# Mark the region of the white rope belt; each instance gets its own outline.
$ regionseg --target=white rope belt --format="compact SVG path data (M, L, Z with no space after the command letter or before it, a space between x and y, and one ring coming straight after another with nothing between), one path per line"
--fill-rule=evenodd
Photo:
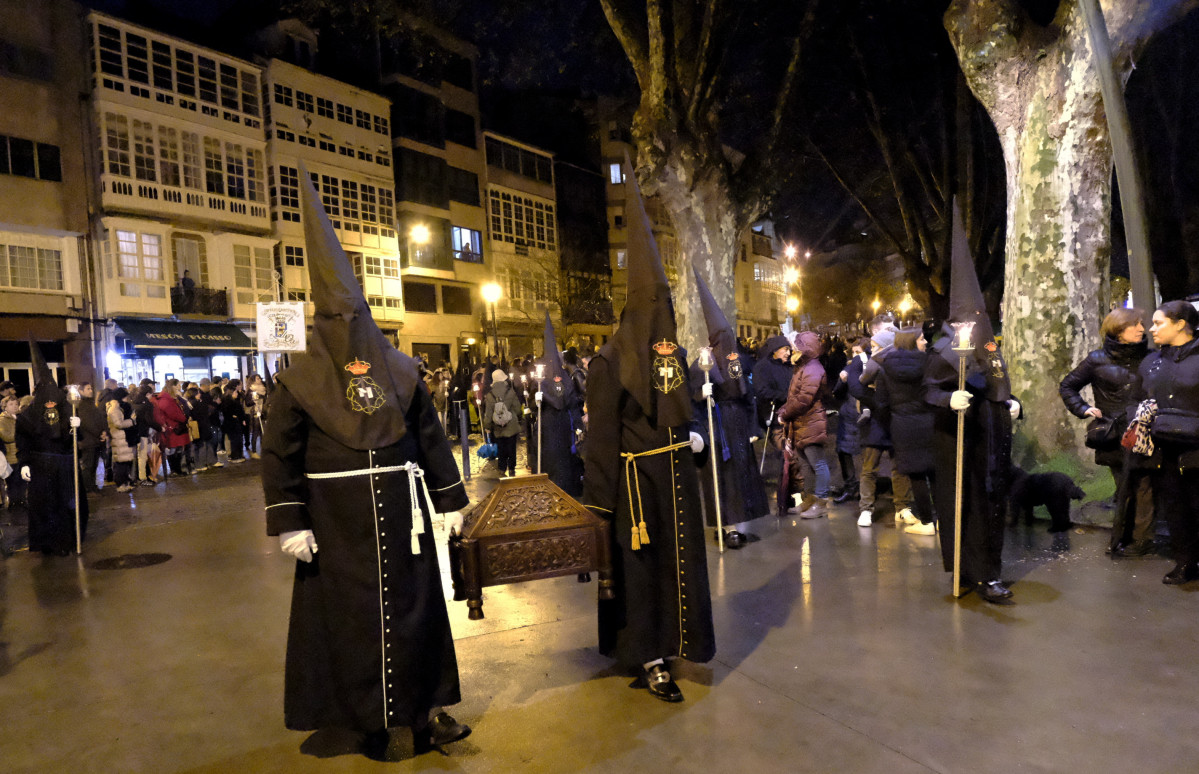
M308 473L304 475L310 479L334 479L402 472L407 473L411 514L411 551L414 556L420 554L419 535L424 533L424 520L419 504L418 482L430 515L435 512L423 470L414 461L397 466L388 466L324 473Z

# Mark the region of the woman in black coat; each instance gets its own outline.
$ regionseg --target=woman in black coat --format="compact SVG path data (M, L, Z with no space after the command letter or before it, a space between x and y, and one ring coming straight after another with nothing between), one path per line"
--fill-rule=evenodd
M231 463L240 463L245 461L244 441L247 417L241 402L240 385L236 380L225 387L222 403L222 428L225 435L229 440Z
M880 422L888 429L892 442L892 457L895 470L910 477L916 513L921 523L908 525L907 532L924 535L935 535L931 487L934 468L932 441L934 433L934 410L924 400L923 380L927 358L925 351L926 341L919 329L908 329L895 334L894 350L881 362L880 378L876 383L876 403Z
M1186 301L1171 301L1160 306L1153 316L1152 335L1160 350L1146 357L1139 370L1148 397L1156 402L1156 416L1138 424L1142 441L1146 422L1154 453L1160 454L1161 463L1152 476L1157 510L1167 517L1176 567L1162 579L1169 586L1199 580L1199 344L1194 337L1199 324L1199 312ZM1141 443L1134 453L1151 450Z
M1128 557L1143 556L1153 551L1154 513L1150 471L1152 458L1129 456L1130 465L1125 465L1125 450L1119 445L1120 438L1144 396L1144 390L1138 369L1148 352L1141 309L1118 308L1108 314L1102 324L1103 347L1091 353L1061 381L1059 391L1065 406L1077 417L1090 420L1087 431L1087 445L1095 450L1095 463L1109 468L1117 487L1116 505L1110 549L1113 556ZM1094 400L1092 406L1083 398L1080 391L1087 385L1091 386Z

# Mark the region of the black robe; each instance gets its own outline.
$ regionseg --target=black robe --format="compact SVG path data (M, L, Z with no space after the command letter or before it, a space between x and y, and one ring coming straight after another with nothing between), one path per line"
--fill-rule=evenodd
M542 400L541 410L541 471L547 474L552 482L573 497L578 498L583 492L583 464L577 449L577 430L582 430L582 403L571 390L562 402L562 407L557 409L548 398ZM543 389L547 392L555 388L549 379L543 383ZM535 443L530 451L535 461L537 452ZM534 412L534 435L536 435L535 421L537 416Z
M1011 462L1012 422L1007 402L988 399L986 381L973 363L973 354L967 356L968 377L966 387L972 397L965 421L963 469L961 574L963 584L967 586L1001 579L1003 545ZM933 458L935 466L934 501L939 527L945 571L953 571L957 413L949 408L950 394L958 388L957 355L948 347L949 340L944 338L928 356L924 382L926 402L936 407Z
M751 430L757 427L753 413L753 397L721 399L718 386L715 392L717 399L713 406L713 427L716 436L705 441L710 445L698 477L702 488L706 523L711 527L716 527L715 499L710 465L715 461L718 470L722 522L725 527L761 518L771 512L758 463L749 440ZM706 400L701 398L696 404L695 413L696 420L704 423L704 433L707 437L707 415ZM703 385L701 374L698 385Z
M469 501L427 388L418 384L405 418L407 432L394 445L361 452L338 443L317 427L282 382L272 396L271 420L266 429L263 456L268 535L311 528L319 548L311 563L297 561L288 640L285 680L285 724L295 730L341 727L365 731L423 723L430 708L460 701L458 672L432 529L423 495L417 497L424 531L419 537L420 553L411 551L412 507L407 474L403 471L324 478L308 476L417 463L423 471L435 511L446 512L463 508Z
M29 550L35 552L64 554L74 552L76 547L75 528L75 478L73 445L69 424L71 406L63 399L56 407L58 421L52 424L45 422L45 404L39 400L20 411L15 421L15 435L18 459L13 475L20 475L20 469L26 465L31 469L27 495ZM88 519L87 499L82 493L79 499L81 535L85 537Z
M624 666L637 667L654 659L676 656L700 663L709 661L716 653L695 456L688 447L635 459L638 489L630 490L623 452L644 452L688 441L692 426L652 427L638 402L621 386L619 365L602 352L591 361L588 377L587 407L589 423L585 457L585 482L583 503L612 522L615 600L599 602L599 636L601 653L617 658ZM650 541L635 551L631 544L631 528L635 522L630 499L640 503Z

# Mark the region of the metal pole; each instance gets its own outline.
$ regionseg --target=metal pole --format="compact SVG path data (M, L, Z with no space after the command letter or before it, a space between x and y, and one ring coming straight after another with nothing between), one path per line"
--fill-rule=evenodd
M1156 306L1142 180L1136 161L1131 128L1122 85L1119 81L1112 56L1111 43L1103 14L1096 0L1081 0L1080 5L1086 21L1090 43L1095 55L1103 102L1111 141L1125 228L1131 284L1135 304L1149 315Z
M469 456L468 421L468 410L464 401L459 411L460 441L462 449L463 465L463 474L464 480L469 481L471 477L471 465Z
M543 444L542 431L542 401L539 397L537 401L537 464L536 471L539 475L542 471L542 448ZM542 379L537 379L537 395L541 394Z
M955 598L961 597L960 568L961 563L963 479L965 416L965 410L959 410L957 415L956 463L955 480L954 550L953 577L954 588L953 593ZM965 390L966 374L966 353L962 351L959 355L959 370L958 391Z
M766 426L764 447L759 466L759 473L762 474L764 467L764 461L771 443L770 430L777 407L772 404L770 414Z
M713 398L709 395L705 401L706 405L709 431L709 452L712 472L718 544L720 553L724 553L723 528L719 482L718 463L718 458L712 445L715 437L712 406ZM705 386L711 384L709 370L704 370Z
M76 547L76 553L81 555L81 522L79 486L80 488L79 473L78 442L78 429L72 425L71 431L73 444L74 472L75 523ZM77 417L77 403L72 400L72 418Z

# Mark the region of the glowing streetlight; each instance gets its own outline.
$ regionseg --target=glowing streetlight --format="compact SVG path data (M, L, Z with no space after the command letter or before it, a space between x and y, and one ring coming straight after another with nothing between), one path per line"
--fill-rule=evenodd
M788 314L793 314L797 312L799 307L799 299L795 296L787 296L785 303L785 307Z
M794 245L787 244L784 249L784 254L786 258L790 259L794 259L797 254L797 250Z
M491 307L495 350L495 354L499 355L498 336L498 324L496 320L496 305L502 294L502 289L499 284L492 282L484 284L481 288L481 294L483 298Z
M798 269L794 267L787 267L783 273L784 283L789 286L798 282L800 274Z
M880 308L881 304L880 300L876 297L874 301L871 303L871 307L875 315L877 315Z
M813 256L810 250L806 250L808 251L805 251L805 258L809 259Z

